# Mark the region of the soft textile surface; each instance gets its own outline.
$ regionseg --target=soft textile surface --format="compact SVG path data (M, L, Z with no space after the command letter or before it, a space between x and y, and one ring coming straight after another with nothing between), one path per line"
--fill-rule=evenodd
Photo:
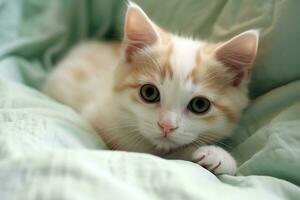
M245 113L233 137L224 142L223 146L230 149L239 162L238 176L215 176L201 167L187 161L169 161L150 155L124 152L108 151L99 138L85 121L71 109L54 101L39 91L46 76L57 60L77 41L93 37L99 39L120 38L121 34L125 3L119 0L72 0L22 0L1 0L0 5L0 184L0 200L13 199L129 199L246 199L300 199L300 193L300 112L300 60L299 53L300 28L297 15L300 2L296 0L285 1L279 0L228 1L224 0L209 1L201 0L165 0L137 1L156 22L171 30L213 40L225 39L243 30L250 28L260 28L262 32L261 44L251 86L251 94L253 101Z

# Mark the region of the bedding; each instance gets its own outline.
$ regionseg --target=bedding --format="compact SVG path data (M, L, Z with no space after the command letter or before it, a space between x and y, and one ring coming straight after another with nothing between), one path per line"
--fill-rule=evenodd
M99 137L85 121L72 109L55 101L41 92L42 85L49 71L67 50L79 41L90 38L99 39L120 39L122 35L122 24L126 2L118 0L72 0L53 0L49 1L31 0L2 0L0 4L0 183L0 199L31 199L147 199L203 199L207 200L224 199L274 199L295 200L300 199L300 112L300 62L299 53L300 28L297 15L300 2L296 0L237 1L171 0L162 1L156 0L149 1L141 0L136 1L155 21L170 30L216 41L227 38L245 29L260 28L262 36L257 60L250 89L252 100L241 120L233 136L220 144L232 152L239 164L237 176L222 175L217 177L194 163L178 160L167 160L151 155L108 150Z

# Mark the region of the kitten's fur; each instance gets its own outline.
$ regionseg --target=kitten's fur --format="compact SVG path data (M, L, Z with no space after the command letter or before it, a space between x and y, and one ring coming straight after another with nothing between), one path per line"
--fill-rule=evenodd
M107 43L89 42L83 43L74 49L63 59L50 76L44 90L51 96L62 102L71 106L85 117L99 133L108 146L113 149L150 153L170 158L191 160L203 166L217 174L236 174L236 163L229 153L219 147L208 145L230 135L234 126L238 120L242 110L247 104L247 86L252 63L256 55L258 40L258 32L253 30L245 32L224 43L213 44L187 38L179 37L164 31L152 22L138 6L131 3L128 9L125 23L123 47L118 43ZM160 102L152 104L144 103L139 94L140 87L147 82L156 86L161 94ZM194 96L203 96L211 101L211 107L207 113L197 115L186 109L189 102ZM161 131L157 123L166 122L177 127L167 138L161 136Z

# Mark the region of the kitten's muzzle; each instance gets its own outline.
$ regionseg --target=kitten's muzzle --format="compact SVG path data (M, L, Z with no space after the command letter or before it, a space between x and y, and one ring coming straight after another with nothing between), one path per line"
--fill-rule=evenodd
M160 128L162 136L162 138L167 138L168 136L169 135L177 129L180 128L176 125L174 125L170 123L166 122L157 122L159 128Z

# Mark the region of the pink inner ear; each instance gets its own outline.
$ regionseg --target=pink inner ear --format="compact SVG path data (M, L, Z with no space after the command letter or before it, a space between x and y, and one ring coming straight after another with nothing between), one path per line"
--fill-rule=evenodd
M239 86L245 76L245 71L251 64L253 60L253 55L241 54L241 52L235 51L239 49L233 49L233 51L230 51L217 54L217 56L218 60L222 62L225 66L229 68L228 71L229 72L233 74L232 86L237 87Z
M145 47L145 44L139 43L131 43L127 45L126 44L125 51L126 60L128 63L132 62L132 57L135 52L139 49L141 49Z
M127 34L126 35L128 41L124 41L127 42L125 48L126 61L131 63L133 54L140 49L142 49L146 47L147 45L151 45L155 43L157 39L157 36L155 32L152 27L144 26L146 27L134 27L135 29L131 29L132 27L128 27L126 31ZM135 28L145 28L143 29L145 30L141 30Z
M156 30L156 27L147 16L139 7L135 5L131 5L128 9L127 14L125 25L124 33L125 35L124 40L125 38L124 44L125 42L125 53L127 62L131 62L133 54L140 49L142 49L149 45L153 45L158 39L158 35L155 30Z
M127 36L128 40L125 49L126 61L131 63L133 54L140 49L142 49L149 45L153 44L157 40L156 33L151 29L147 30L142 31L144 32L133 30L127 30Z
M133 28L128 27L127 31L126 29L127 38L132 41L138 41L142 42L146 44L153 44L157 39L156 33L155 32L152 27L148 27L146 26L144 27L131 27ZM136 28L142 28L145 30L140 30ZM131 30L132 29L134 30Z
M233 81L232 86L237 87L239 86L242 81L244 77L244 72L241 72L239 73L235 76Z
M227 66L231 68L231 70L235 70L239 71L244 70L251 64L255 56L255 54L247 52L243 52L243 49L239 49L238 47L231 46L233 47L227 47L233 49L224 49L217 52L217 59Z
M225 65L228 69L229 73L233 73L233 80L232 85L236 87L239 86L242 81L245 77L245 72L248 70L256 56L257 42L257 35L254 34L250 32L246 33L240 35L232 39L216 50L216 58Z

